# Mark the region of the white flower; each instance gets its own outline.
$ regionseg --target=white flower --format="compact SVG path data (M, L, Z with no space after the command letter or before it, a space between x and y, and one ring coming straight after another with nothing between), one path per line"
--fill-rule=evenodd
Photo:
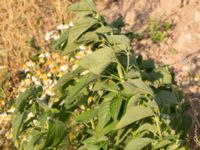
M37 82L37 78L33 76L32 75L32 80L33 82Z
M43 53L39 55L39 58L45 58L45 53L44 55Z
M68 69L68 65L65 65L61 66L59 70L64 72L65 71L69 70Z
M52 75L53 74L49 73L48 72L47 77L51 77Z
M86 51L86 47L83 45L82 44L79 48L79 49L84 51L85 49Z
M30 78L31 76L31 74L29 72L26 77L26 78Z
M81 52L78 52L75 56L76 59L80 59L84 57L85 55L84 51L79 51Z
M42 95L39 99L39 100L43 100L46 96L46 94L42 94Z
M35 115L31 112L32 113L29 113L27 117L30 119L31 118Z
M45 52L45 54L44 54L46 58L50 57L50 56L49 52Z
M37 86L41 86L42 84L40 80L39 80L35 82L36 87Z
M81 75L85 75L89 73L89 71L87 70L83 72L82 71Z
M56 40L60 38L60 36L58 35L54 35L53 34L52 39Z
M49 31L51 32L47 32L45 36L45 40L48 41L50 40L55 32L53 31Z
M69 25L59 24L57 27L58 30L62 30L67 29L70 27Z
M70 21L69 24L70 27L74 26L74 25L72 21Z
M45 93L50 96L54 96L55 94L51 89L47 89L47 91Z
M90 49L88 52L87 50L87 54L91 54L92 52Z
M14 107L10 109L6 112L10 113L14 113L15 109Z
M73 71L79 66L75 64L75 65L72 66L72 71Z
M30 61L25 64L29 67L31 67L35 66L35 63L34 63Z

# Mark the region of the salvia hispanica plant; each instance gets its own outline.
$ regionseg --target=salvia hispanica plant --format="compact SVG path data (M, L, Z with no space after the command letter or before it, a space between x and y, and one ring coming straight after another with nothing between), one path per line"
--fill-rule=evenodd
M140 55L136 56L131 46L131 42L127 36L119 30L115 24L108 24L100 13L96 10L95 5L92 0L83 0L70 6L67 10L75 13L75 19L72 26L64 30L59 39L54 42L55 47L65 55L69 56L73 60L77 59L79 64L62 76L54 87L55 94L53 100L51 95L41 96L44 90L42 85L32 85L24 92L16 98L15 111L12 127L14 143L18 149L32 150L51 149L63 149L98 150L132 150L147 149L152 150L156 149L169 150L187 149L187 144L186 135L191 122L190 117L185 114L188 105L183 99L182 94L175 85L173 76L166 66L156 67L152 60L144 60ZM77 54L83 53L87 50L91 51L81 58L77 58ZM55 96L57 97L55 102Z

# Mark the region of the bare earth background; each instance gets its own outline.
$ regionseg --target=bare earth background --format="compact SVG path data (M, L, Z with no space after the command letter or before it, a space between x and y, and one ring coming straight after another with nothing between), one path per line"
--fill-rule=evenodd
M169 34L170 36L160 44L155 44L150 41L152 40L145 39L139 42L133 44L135 51L142 54L146 58L154 59L159 64L168 64L175 70L177 84L179 84L192 102L192 106L191 113L195 113L195 115L193 114L194 124L190 136L192 146L193 144L193 149L200 149L194 138L194 129L200 134L200 63L200 0L119 0L97 0L98 8L102 13L106 15L110 21L116 18L120 14L124 17L125 22L129 24L127 28L133 31L138 31L146 27L150 19L153 18L161 21L169 21L173 22L173 28ZM37 46L46 47L48 43L47 44L44 40L45 33L56 28L56 26L66 20L69 17L64 13L65 9L74 0L1 0L0 11L0 80L3 80L5 67L12 74L14 74L34 50L30 48L30 44ZM200 135L199 136L199 143L200 141Z
M200 47L200 0L133 0L106 0L105 3L107 4L102 3L98 6L106 16L108 16L109 20L113 20L115 18L120 14L125 18L125 22L129 24L129 28L133 31L137 31L142 29L146 27L150 19L156 19L161 21L171 21L173 24L173 29L169 34L170 36L163 42L159 44L154 44L149 40L145 39L137 43L133 43L135 51L142 54L146 58L154 59L158 64L167 64L172 67L176 74L176 79L177 83L183 90L187 95L188 100L192 101L191 113L193 117L193 125L190 136L190 141L192 146L191 149L200 149L200 142L199 144L200 139L194 135L194 131L200 138L200 113Z

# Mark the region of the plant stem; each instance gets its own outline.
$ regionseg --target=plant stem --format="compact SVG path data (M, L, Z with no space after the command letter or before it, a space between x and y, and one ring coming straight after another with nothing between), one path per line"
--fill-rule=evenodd
M162 138L161 127L160 129L159 119L156 115L155 117L156 127L157 127L158 133L161 138Z

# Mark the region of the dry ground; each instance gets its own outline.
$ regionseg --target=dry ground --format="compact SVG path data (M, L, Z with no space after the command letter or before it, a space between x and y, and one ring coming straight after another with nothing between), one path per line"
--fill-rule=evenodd
M0 72L5 67L10 70L16 69L26 60L30 53L34 52L34 49L30 47L31 43L34 47L34 42L41 46L41 47L45 47L47 43L45 43L44 39L45 33L51 30L56 27L59 23L61 23L66 20L66 16L64 16L64 12L68 4L72 3L72 0L1 0L0 11Z
M190 136L190 141L192 145L191 149L200 149L200 1L198 0L131 0L106 0L107 5L102 3L101 8L106 15L109 14L109 21L116 17L120 14L125 18L125 22L129 24L129 28L133 31L138 31L146 27L150 19L156 19L162 22L165 21L169 21L173 23L173 28L171 32L170 30L169 36L166 40L159 44L155 44L150 41L151 40L145 39L137 43L133 43L135 51L142 54L146 58L154 59L158 64L167 64L172 67L176 74L176 79L177 83L183 90L187 94L186 98L191 101L192 106L191 113L193 117L193 125L192 130Z

